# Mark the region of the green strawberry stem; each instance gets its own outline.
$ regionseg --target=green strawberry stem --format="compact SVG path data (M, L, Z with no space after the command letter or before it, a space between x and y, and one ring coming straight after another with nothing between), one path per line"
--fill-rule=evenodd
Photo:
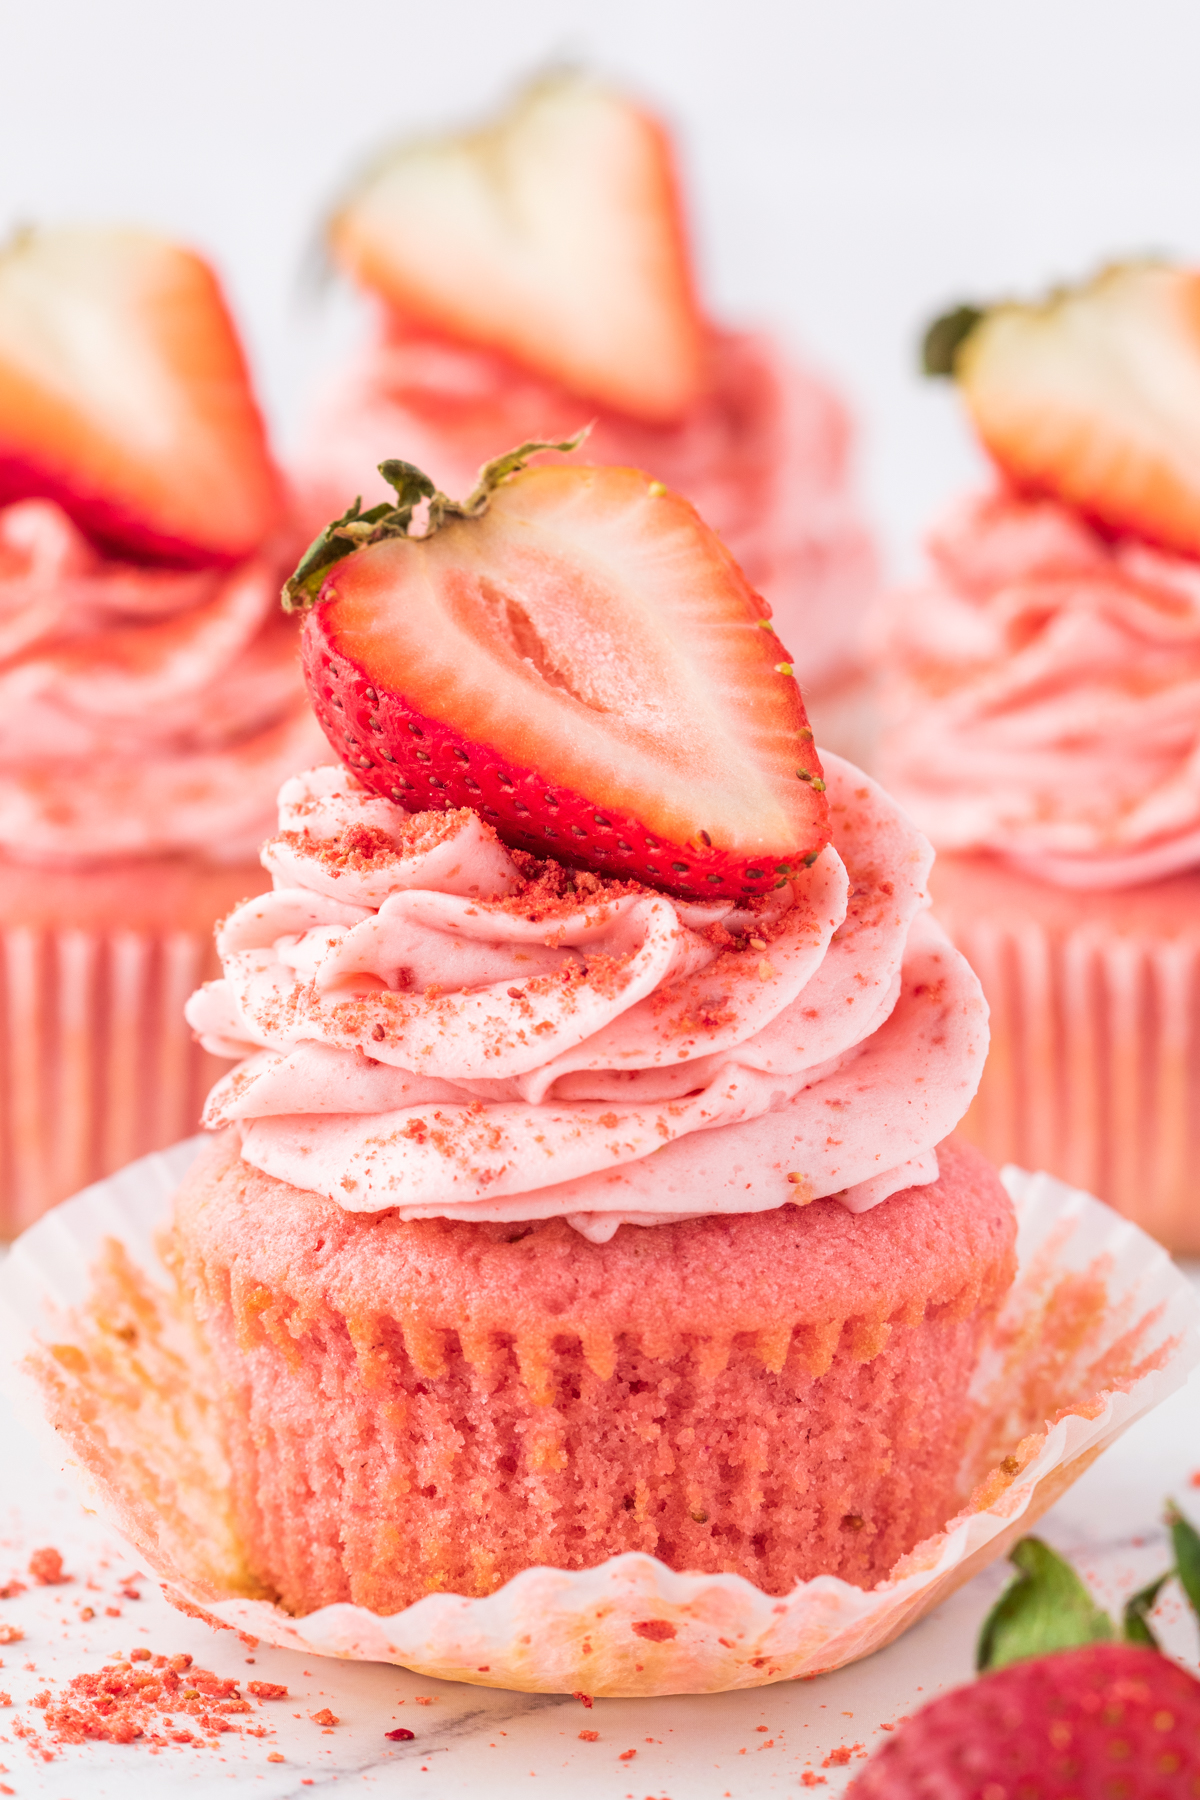
M1073 1568L1038 1537L1024 1537L1014 1546L1009 1559L1021 1573L1005 1591L984 1621L977 1649L977 1671L1002 1668L1009 1663L1092 1642L1112 1639L1116 1635L1109 1615L1097 1606L1090 1592Z
M921 355L921 367L924 374L931 377L954 377L957 353L969 335L986 315L982 309L963 303L935 319L927 328L922 340Z
M282 591L281 602L285 612L306 611L316 602L330 566L362 548L390 537L409 537L413 512L423 498L430 502L424 537L432 536L449 519L477 518L486 510L492 493L500 484L523 467L532 456L547 449L569 454L580 446L592 428L588 424L571 438L561 441L530 440L486 463L481 470L475 487L464 501L454 501L436 489L431 479L413 465L398 459L388 459L378 465L379 472L397 493L396 505L382 501L363 513L360 494L343 515L329 524L310 544Z
M1068 1562L1037 1537L1024 1537L1014 1546L1009 1559L1020 1572L984 1619L977 1648L977 1672L1000 1669L1010 1663L1121 1636L1124 1641L1157 1650L1161 1648L1148 1620L1165 1585L1177 1578L1195 1615L1200 1621L1200 1536L1171 1501L1164 1519L1171 1532L1175 1563L1125 1602L1119 1634L1108 1614L1096 1604L1088 1588Z
M1168 1570L1151 1583L1137 1592L1125 1602L1122 1619L1122 1634L1125 1641L1157 1650L1161 1647L1148 1621L1162 1589L1171 1580L1174 1570Z
M1169 1502L1166 1513L1166 1522L1170 1528L1175 1558L1174 1572L1177 1576L1194 1613L1200 1618L1200 1536L1182 1515L1174 1502Z

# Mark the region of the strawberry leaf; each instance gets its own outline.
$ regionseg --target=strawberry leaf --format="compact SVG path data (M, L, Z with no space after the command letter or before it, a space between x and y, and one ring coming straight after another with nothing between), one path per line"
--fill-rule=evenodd
M580 447L591 428L589 424L567 441L530 440L482 466L477 484L465 501L457 502L437 490L432 480L414 465L399 459L387 459L378 465L379 472L397 493L395 506L383 501L363 513L360 497L312 541L282 589L281 601L284 612L306 611L316 602L330 566L361 549L391 537L409 537L413 512L423 498L431 502L425 536L430 537L450 518L478 518L486 509L494 490L539 452L549 450L568 453Z
M1070 1565L1037 1537L1025 1537L1014 1546L1009 1559L1020 1572L985 1619L978 1644L976 1666L978 1671L1002 1668L1007 1664L1090 1643L1112 1639L1116 1635L1110 1617L1096 1605L1091 1593Z
M495 489L525 466L532 456L543 451L551 450L566 454L578 449L593 428L589 422L569 439L560 441L530 440L483 465L476 486L463 502L455 502L438 492L431 499L429 523L426 535L432 535L449 518L476 518L484 512ZM385 474L389 466L406 467L410 465L386 465L380 465L380 472Z
M1200 1537L1173 1502L1168 1505L1166 1521L1170 1529L1176 1564L1175 1570L1193 1611L1200 1617Z
M1160 1649L1160 1645L1148 1621L1162 1589L1176 1572L1168 1569L1154 1581L1127 1599L1123 1610L1122 1635L1125 1641L1153 1649Z
M952 378L955 373L955 360L960 347L985 315L982 309L963 303L935 319L928 327L922 340L921 361L922 372L927 376Z
M393 507L382 501L363 514L359 495L346 512L324 529L310 544L282 589L281 601L284 612L305 611L315 603L329 567L366 543L375 541L374 533L377 527L381 536L406 534L411 508ZM401 521L390 531L386 528L393 519Z

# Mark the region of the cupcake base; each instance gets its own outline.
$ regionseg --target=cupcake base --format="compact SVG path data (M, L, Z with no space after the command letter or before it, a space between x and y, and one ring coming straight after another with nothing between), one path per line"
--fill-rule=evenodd
M1048 886L990 857L940 853L929 878L935 913L978 974L991 1010L991 1048L976 1099L959 1129L993 1160L1043 1168L1099 1196L1178 1253L1200 1254L1200 873L1188 873L1131 889L1087 893Z
M53 1205L147 1152L167 1146L196 1128L205 1093L228 1065L201 1051L183 1017L184 1002L199 983L220 973L212 941L212 925L244 897L262 888L262 870L256 861L220 867L172 857L67 871L0 861L0 1240L13 1237Z
M972 1421L962 1477L974 1489L961 1512L868 1590L825 1575L775 1599L735 1574L677 1574L646 1554L623 1554L588 1570L528 1569L483 1600L436 1593L389 1617L343 1602L298 1619L248 1592L232 1559L228 1467L213 1427L210 1374L170 1293L154 1246L179 1181L197 1152L194 1142L143 1160L59 1208L24 1236L0 1269L0 1364L29 1423L58 1461L65 1438L90 1477L84 1487L185 1610L302 1653L396 1662L427 1675L531 1691L622 1695L712 1692L808 1676L847 1664L887 1644L1021 1535L1113 1438L1182 1383L1198 1359L1196 1295L1158 1245L1100 1204L1044 1176L1005 1175L1019 1218L1018 1277L985 1339L971 1381Z
M559 1218L513 1226L352 1214L244 1164L232 1131L203 1158L178 1193L168 1256L213 1365L240 1556L258 1588L296 1615L342 1600L390 1613L436 1590L481 1597L533 1564L584 1569L627 1551L646 1551L673 1568L740 1574L771 1594L825 1573L868 1587L957 1509L967 1393L982 1330L1014 1273L1012 1208L992 1169L969 1148L943 1144L941 1179L854 1216L834 1201L619 1231L607 1244L588 1243Z

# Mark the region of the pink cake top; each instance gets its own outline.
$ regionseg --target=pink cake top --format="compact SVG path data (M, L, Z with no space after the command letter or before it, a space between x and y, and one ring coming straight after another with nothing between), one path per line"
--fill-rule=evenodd
M11 856L44 863L76 864L116 857L194 851L226 861L253 854L270 824L274 795L286 774L319 753L324 741L307 709L293 627L279 613L277 568L257 559L230 571L183 572L104 559L51 500L31 499L0 509L0 850Z
M505 847L475 812L410 814L365 790L343 768L317 768L283 786L279 833L262 852L275 889L237 908L217 933L224 975L191 997L187 1017L209 1050L243 1060L210 1094L205 1123L240 1127L243 1159L267 1173L355 1210L497 1221L559 1216L601 1241L625 1221L644 1224L835 1196L856 1212L938 1174L934 1148L966 1112L987 1050L986 1011L975 976L926 912L930 847L876 784L837 757L824 757L835 839L802 877L747 905L678 901L637 883L567 870Z
M815 685L836 677L854 663L861 617L877 582L874 548L851 496L850 427L844 408L826 383L791 364L774 342L760 334L711 333L706 389L679 421L655 426L603 407L542 379L512 360L475 345L426 336L387 336L338 378L312 419L300 460L306 512L315 533L358 492L367 504L392 496L376 469L383 458L399 455L423 468L446 494L465 495L497 447L533 437L559 440L594 422L582 458L593 463L640 467L687 497L721 536L753 586L770 601L779 634Z
M881 628L891 724L881 763L886 782L939 849L994 851L1049 882L1080 888L1115 888L1147 882L1200 864L1200 564L1129 541L1109 543L1054 501L1024 501L1003 492L967 501L929 541L934 577L919 593L892 596Z

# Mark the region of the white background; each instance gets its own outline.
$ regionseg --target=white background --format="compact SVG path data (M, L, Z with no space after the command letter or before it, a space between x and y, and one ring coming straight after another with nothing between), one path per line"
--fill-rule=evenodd
M863 420L863 482L895 563L910 560L921 524L979 466L950 392L915 377L914 343L923 319L954 299L1030 290L1120 254L1152 249L1193 256L1200 252L1200 4L1192 0L501 0L0 0L0 222L120 219L151 224L191 239L215 257L231 288L281 444L285 449L315 375L356 329L346 297L312 280L318 219L348 173L382 138L470 119L491 108L523 73L550 59L577 58L642 88L678 126L705 291L714 310L730 319L773 322L841 379Z

